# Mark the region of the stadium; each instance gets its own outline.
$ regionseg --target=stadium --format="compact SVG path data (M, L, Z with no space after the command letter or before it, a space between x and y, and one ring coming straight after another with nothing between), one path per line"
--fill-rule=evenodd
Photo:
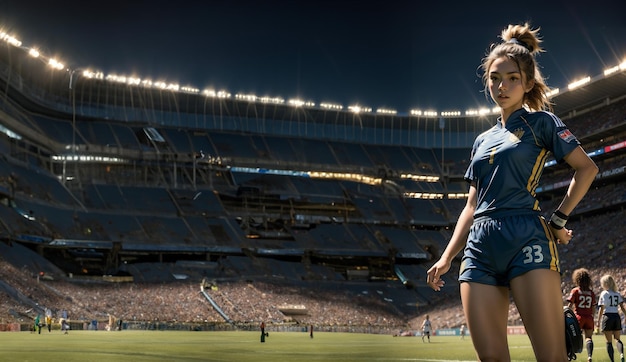
M68 66L0 32L0 121L2 158L0 162L0 221L1 325L4 330L27 330L36 316L50 309L56 318L67 312L73 329L112 328L111 320L123 320L123 329L200 330L256 330L262 320L275 330L294 331L313 324L320 331L390 334L417 329L425 314L429 314L437 331L455 334L464 322L454 269L445 276L446 288L437 294L425 284L426 271L446 244L468 194L463 176L474 137L492 126L499 112L489 108L459 112L377 109L241 94L169 84ZM612 273L621 287L626 287L623 257L626 247L624 232L626 121L626 62L553 92L556 114L566 123L601 169L591 191L570 217L576 237L572 244L560 247L564 295L571 287L571 271L582 266L589 268L597 281L606 272ZM538 191L543 210L552 211L572 179L568 169L549 160ZM511 327L522 324L512 303L509 318Z

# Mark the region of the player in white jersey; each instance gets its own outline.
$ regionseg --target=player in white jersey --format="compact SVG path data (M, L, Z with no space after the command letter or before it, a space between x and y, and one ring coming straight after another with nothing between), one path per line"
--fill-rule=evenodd
M429 344L430 342L430 338L432 327L432 325L428 315L426 315L425 319L422 324L421 329L422 327L422 340L424 343L424 337L427 337Z
M613 338L615 338L617 350L620 354L620 361L624 362L624 356L623 345L620 339L621 329L621 319L619 315L619 308L626 317L626 309L624 306L624 301L622 296L618 291L617 285L611 275L604 275L601 279L601 285L604 290L600 294L598 302L599 308L597 323L598 328L604 333L606 340L606 348L611 362L614 362L614 357Z

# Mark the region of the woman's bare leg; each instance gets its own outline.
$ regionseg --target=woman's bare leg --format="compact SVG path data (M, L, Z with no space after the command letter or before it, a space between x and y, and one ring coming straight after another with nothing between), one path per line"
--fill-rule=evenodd
M468 328L471 332L471 337L479 360L484 362L489 361L510 361L510 357L507 339L507 325L509 306L509 294L507 288L469 282L461 283L461 295Z
M558 272L547 269L538 269L527 272L511 281L511 291L515 302L534 350L537 361L568 361L565 343L565 324L563 310L563 298L561 290L561 277Z

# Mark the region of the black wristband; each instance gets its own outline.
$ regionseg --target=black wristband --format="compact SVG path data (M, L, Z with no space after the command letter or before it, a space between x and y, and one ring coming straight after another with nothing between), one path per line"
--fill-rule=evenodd
M569 216L563 213L559 210L555 210L554 213L554 214L560 218L566 220L566 222L569 218Z
M550 219L549 224L550 226L555 229L558 230L562 229L565 226L560 226L555 223L551 220Z
M566 215L558 210L556 210L551 216L549 223L552 227L558 230L558 229L562 229L566 224L569 218L568 215Z

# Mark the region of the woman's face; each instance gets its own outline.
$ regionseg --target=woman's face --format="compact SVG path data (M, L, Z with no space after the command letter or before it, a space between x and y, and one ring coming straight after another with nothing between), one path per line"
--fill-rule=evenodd
M499 105L503 113L509 114L513 111L522 107L525 93L531 89L524 86L525 81L525 77L520 71L515 62L506 57L501 57L494 60L489 69L488 86L492 99Z

